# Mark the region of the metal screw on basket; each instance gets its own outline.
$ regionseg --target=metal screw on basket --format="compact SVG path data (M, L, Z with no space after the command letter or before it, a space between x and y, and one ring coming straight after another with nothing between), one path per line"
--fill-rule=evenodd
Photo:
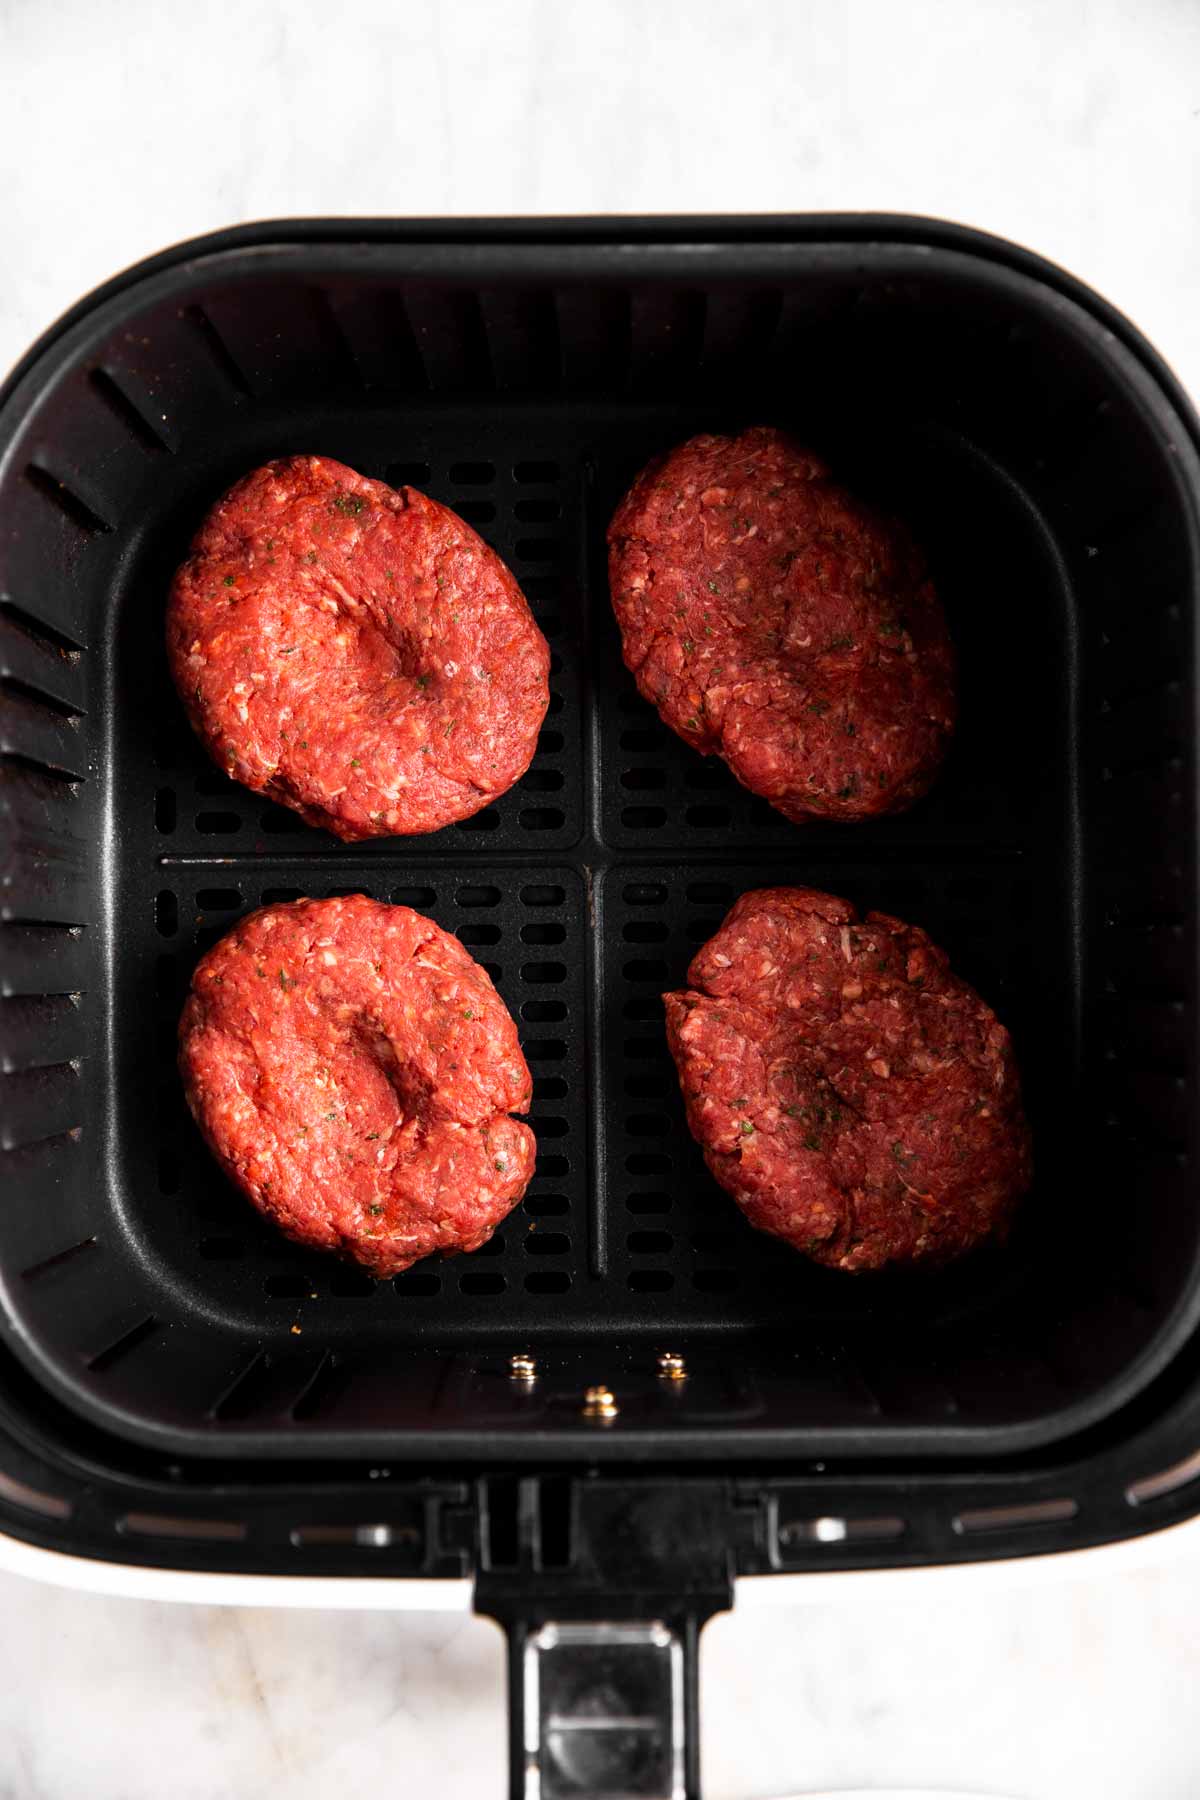
M510 1377L515 1381L530 1385L536 1382L538 1370L535 1358L527 1353L516 1353L510 1357Z
M665 1379L678 1382L684 1381L689 1377L684 1358L680 1353L663 1351L659 1353L657 1361L660 1376Z
M612 1392L604 1385L590 1387L585 1391L583 1411L585 1417L606 1421L610 1421L617 1416L619 1409Z

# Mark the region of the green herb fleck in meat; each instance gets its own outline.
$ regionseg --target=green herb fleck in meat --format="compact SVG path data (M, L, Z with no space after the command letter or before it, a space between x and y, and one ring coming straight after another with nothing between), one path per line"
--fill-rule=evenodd
M235 578L231 575L226 575L224 578L224 585L227 587L231 587L235 585Z
M331 508L344 516L356 516L362 513L366 508L367 503L361 496L341 493L331 501Z

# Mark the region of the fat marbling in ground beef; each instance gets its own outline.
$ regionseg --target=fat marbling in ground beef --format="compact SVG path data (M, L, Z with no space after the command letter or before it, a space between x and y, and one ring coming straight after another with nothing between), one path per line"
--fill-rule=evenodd
M943 1262L1005 1234L1017 1201L1032 1179L1030 1143L1009 1033L922 930L876 912L860 919L848 901L814 890L782 887L746 892L690 964L687 990L665 995L669 1044L678 1068L690 1128L712 1172L757 1228L781 1237L819 1263L847 1271Z
M700 435L648 465L620 504L609 528L611 594L622 636L624 658L642 692L672 729L699 752L721 754L739 781L797 822L813 819L855 820L903 809L927 790L943 757L955 718L954 661L945 619L919 550L903 525L872 510L834 482L823 462L776 430L756 427L735 438Z
M166 623L170 666L192 725L228 775L346 840L430 832L476 813L509 789L528 768L548 703L549 649L511 572L455 512L411 488L392 489L324 456L293 456L260 467L237 483L206 517L172 586Z
M217 1160L261 1213L297 1242L352 1258L378 1277L391 1276L433 1252L470 1251L482 1245L519 1201L534 1169L535 1139L529 1127L509 1115L529 1109L532 1085L512 1019L485 972L455 938L415 911L358 896L272 905L246 917L199 961L180 1023L180 1067L189 1106Z

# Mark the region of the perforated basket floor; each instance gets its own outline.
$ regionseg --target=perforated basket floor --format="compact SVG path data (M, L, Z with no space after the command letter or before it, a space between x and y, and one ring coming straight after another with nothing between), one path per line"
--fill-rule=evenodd
M980 259L843 245L650 247L630 266L609 246L424 245L247 245L169 265L93 308L31 368L1 414L9 817L16 851L4 937L10 1059L3 1101L11 1198L0 1217L0 1289L7 1335L41 1381L110 1428L188 1451L552 1455L598 1454L940 1454L1042 1443L1111 1411L1162 1367L1195 1317L1192 686L1188 683L1195 516L1163 438L1166 399L1088 320ZM496 807L435 836L345 848L227 781L192 739L165 672L161 617L167 582L205 508L242 472L268 457L308 449L425 490L459 509L514 568L552 645L552 703L532 769ZM1011 1248L932 1279L848 1279L821 1272L751 1231L707 1175L683 1121L659 1000L741 890L777 880L822 886L924 925L1014 1030L1034 1125L1039 1179ZM456 932L488 969L518 1021L534 1076L538 1169L526 1200L485 1249L380 1283L285 1243L223 1181L186 1116L174 1068L174 1026L195 958L244 911L279 898L360 891L415 906ZM941 782L909 815L855 828L794 828L663 728L622 669L606 591L603 534L615 500L646 457L694 430L780 422L824 449L847 479L909 517L927 546L959 646L963 727ZM618 1390L618 1417L599 1435L579 1402L592 1381ZM686 1351L691 1379L671 1391L655 1375L658 1349ZM510 1351L539 1355L535 1390L508 1380Z

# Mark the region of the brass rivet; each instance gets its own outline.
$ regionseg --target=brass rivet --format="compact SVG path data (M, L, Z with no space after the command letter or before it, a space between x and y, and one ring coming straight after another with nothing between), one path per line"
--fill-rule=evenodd
M518 1353L512 1355L510 1359L510 1375L513 1380L529 1384L536 1382L538 1370L535 1358L527 1353Z
M602 1385L589 1387L585 1392L583 1411L586 1417L607 1421L616 1417L619 1409L614 1396L608 1388Z
M689 1376L683 1356L677 1353L664 1351L658 1354L658 1369L661 1377L674 1381L685 1381Z

